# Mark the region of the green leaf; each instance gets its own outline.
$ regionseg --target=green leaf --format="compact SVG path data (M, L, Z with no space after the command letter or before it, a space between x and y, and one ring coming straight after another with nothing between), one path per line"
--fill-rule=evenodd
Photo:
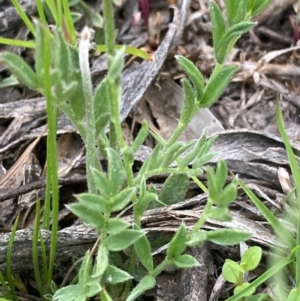
M101 131L103 131L109 123L110 119L110 113L105 113L107 114L102 114L101 116L97 117L96 124L96 136L100 139L99 135L101 134Z
M76 70L74 65L72 61L71 46L67 43L65 38L64 38L62 33L59 29L55 29L55 41L54 39L53 43L55 46L55 67L59 69L61 73L63 81L70 82L71 78L75 75Z
M34 90L38 89L39 87L39 83L37 75L34 72L26 62L20 57L12 53L6 52L4 52L0 54L0 60L18 80L30 88Z
M247 13L248 4L249 0L225 0L226 9L227 17L228 20L230 25L231 26L245 20Z
M211 166L208 166L206 172L208 184L208 191L209 197L213 203L216 203L218 199L219 194L219 190L218 188L215 174Z
M225 0L226 14L228 22L230 26L233 25L233 21L235 17L237 8L239 4L238 2L243 2L243 0Z
M242 291L248 287L249 287L250 283L245 282L235 287L234 292L234 294L236 294ZM250 296L255 292L255 288L252 288L248 290L246 294L243 295L246 296Z
M230 27L225 33L220 42L217 48L215 48L215 53L216 59L219 64L223 64L227 56L240 36L245 33L254 28L255 23L254 23L250 21L244 21Z
M219 97L223 92L232 78L236 72L237 70L237 66L230 65L232 66L225 66L213 73L208 82L204 90L204 96L201 102L200 107L202 108L211 106Z
M92 270L92 259L91 255L89 251L87 251L85 255L79 270L78 275L78 281L81 286L85 288L87 288L90 278Z
M67 208L77 216L84 222L98 229L102 228L104 224L104 219L103 215L99 212L92 210L88 208L83 204L79 203L75 203L77 204L66 205Z
M216 139L216 135L215 137L212 137L206 140L206 141L200 149L199 154L198 158L199 157L202 157L203 155L207 155L207 154L212 146Z
M171 241L167 250L167 259L177 259L182 253L185 250L186 246L185 241L186 243L187 237L187 230L184 224L182 223L175 235L173 237Z
M55 293L58 289L58 287L54 281L52 280L50 285L50 289L52 293Z
M217 208L213 208L209 211L208 218L219 221L228 222L232 220L232 216L229 211L228 207L219 207Z
M162 146L158 142L154 148L150 156L143 164L139 172L139 176L143 176L147 171L152 170L161 165L163 158L160 154Z
M134 154L137 152L140 147L144 142L148 135L149 131L148 126L148 122L145 120L143 120L141 128L138 133L131 146L131 148Z
M10 76L1 80L0 83L0 89L8 88L10 87L14 87L19 85L19 82L17 78L13 75Z
M169 167L171 163L172 163L183 153L193 145L193 141L190 141L186 143L184 143L180 141L178 141L166 149L165 148L161 154L162 159L163 157L163 161L160 165L161 168L165 167Z
M77 88L76 90L69 99L69 104L74 114L74 119L79 122L82 122L86 114L86 111L84 99L83 84L79 63L79 58L78 49L68 44L71 57L71 60L72 66L69 66L69 70L75 70L69 74L69 80L71 81L75 81L77 84Z
M46 30L50 31L47 27L37 20L35 21L36 25L35 28L36 26L35 51L35 69L38 80L41 87L43 86L44 72L44 63L45 59L44 55L45 55Z
M85 294L85 291L83 287L79 285L68 285L68 286L60 288L54 295L53 298L53 300L62 301L68 300L69 301L75 300L75 299L77 296Z
M123 48L117 50L114 56L108 56L109 63L110 69L109 67L108 73L107 80L116 87L121 87L121 76L124 65L124 61L125 47L121 47ZM114 116L114 114L111 115ZM113 109L115 108L110 108Z
M261 259L262 255L262 250L261 248L257 246L253 246L246 250L242 256L240 265L247 271L250 271L255 269L258 265Z
M105 175L104 173L96 169L92 168L93 179L95 184L97 188L101 193L104 199L108 199L108 200L113 196L112 194L111 187L111 183Z
M198 266L199 266L199 262L192 256L187 254L186 254L179 256L173 263L179 268L192 268Z
M193 62L183 56L179 55L175 55L175 58L180 65L187 74L192 82L196 93L196 100L199 101L202 99L203 95L204 84L204 80L203 76L199 70Z
M207 232L205 231L200 230L196 232L190 235L189 235L188 239L186 243L186 245L190 246L194 246L198 245L199 246L203 246L204 243L207 239Z
M217 186L219 190L222 190L225 184L227 178L228 172L227 165L225 161L220 159L217 165L216 172L216 180Z
M119 6L123 5L122 4L122 0L112 0L114 4L114 5Z
M83 14L76 12L71 12L71 17L74 24L78 21L80 20L83 15Z
M293 238L291 234L285 227L274 215L257 197L242 181L238 180L238 182L241 187L261 213L263 214L264 218L268 221L269 225L273 228L275 232L282 240L285 245L289 248L293 248L294 247L296 243L294 238Z
M148 192L146 192L143 196L139 198L138 202L134 204L134 214L136 223L139 223L142 217L144 212L148 207L149 203L154 200L155 201L159 200L157 194Z
M108 265L104 275L105 282L109 284L113 284L122 283L127 281L133 278L130 274L112 265Z
M249 15L250 13L251 17L253 17L257 15L265 9L273 0L250 0L248 11ZM252 3L251 7L250 8L250 3Z
M73 300L75 301L86 301L87 295L86 297L86 292L85 290L84 294L82 294L78 296Z
M107 82L105 78L97 87L95 91L94 98L94 109L96 120L95 119L96 125L96 138L100 133L100 132L104 130L105 126L108 124L110 115L109 112L109 101L107 97Z
M110 204L108 200L102 196L94 194L86 193L82 193L76 197L79 201L82 204L88 209L95 212L100 213L100 212L107 213L109 212L109 206Z
M128 228L131 225L120 218L110 218L107 223L107 232L110 234L117 234Z
M205 164L209 163L213 157L214 158L216 155L216 153L210 152L212 153L207 153L200 156L193 162L192 166L192 170L196 170L200 168Z
M153 55L150 54L146 51L139 49L135 47L127 46L125 46L125 52L127 54L133 55L143 59L147 61L153 61ZM106 45L97 45L97 49L96 47L97 52L101 53L102 52L107 52L107 47ZM122 49L124 46L125 45L115 45L116 49ZM96 39L97 37L97 33L101 31L98 30L96 34ZM98 40L97 39L97 44L98 44Z
M104 23L103 18L98 14L93 14L91 17L91 21L94 26L98 28L102 28Z
M189 165L199 154L201 150L206 142L206 138L205 135L202 135L197 141L192 150L183 158L181 158L179 163L178 166L179 169L183 168Z
M139 196L142 197L147 193L147 187L146 180L144 176L143 175L139 183Z
M148 275L141 279L141 280L137 286L133 289L127 298L126 301L133 301L137 299L137 297L141 295L148 290L149 290L155 287L156 282L155 277L151 276L152 275Z
M140 230L137 230L127 229L115 235L111 235L106 239L105 243L107 247L110 251L120 251L125 249L131 245L145 234L145 232Z
M218 205L227 206L235 200L237 196L237 185L234 181L233 183L228 184L220 194L217 203Z
M65 81L62 77L60 71L56 69L55 71L55 69L51 71L51 82L53 87L54 85L54 95L52 95L56 98L55 101L56 101L58 106L61 107L63 102L67 99L70 99L76 91L78 83L74 81L67 83ZM70 119L74 116L71 116L71 118L68 116Z
M114 212L119 211L125 208L131 200L133 196L135 193L135 188L127 187L115 196L113 198L112 203L111 212Z
M114 301L106 290L104 290L106 289L102 290L101 295L101 301Z
M108 251L106 247L105 247L103 243L101 243L98 248L98 250L96 260L93 271L93 274L91 275L91 279L95 279L100 280L102 276L106 270L107 269L109 260L108 255Z
M257 295L250 296L246 298L246 301L268 301L269 299L269 298L268 294L255 294ZM286 300L289 301L293 301L291 300ZM294 300L294 301L298 301L296 300L298 299Z
M88 289L86 293L86 297L89 298L91 298L97 295L102 289L101 284L96 281L94 281L89 284ZM85 301L86 299L87 298L82 299Z
M120 156L114 149L110 148L106 148L107 155L108 161L108 178L110 182L110 189L111 195L116 195L120 189L124 182L126 173L123 163Z
M221 41L221 40L225 33L225 21L222 12L219 7L216 3L212 1L210 4L210 12L213 32L213 41L214 49L217 49Z
M167 179L165 182L159 195L159 200L165 204L168 205L175 204L180 202L184 200L188 188L189 182L189 178L187 174L183 173L180 173L176 174L171 174Z
M151 273L153 270L153 258L151 252L151 247L146 235L145 235L140 238L140 239L136 241L134 245L136 253L140 261L149 273ZM138 228L137 225L136 228Z
M125 145L121 150L121 152L123 156L123 160L129 165L132 167L134 162L134 152L133 152L131 147L129 145Z
M222 268L222 274L226 281L237 285L242 282L242 277L245 272L240 266L239 264L229 259L226 259L224 264Z
M230 229L219 229L221 230L208 231L207 234L207 239L212 242L221 245L233 245L237 244L242 241L244 241L248 239L252 236L252 233L246 232L246 231Z
M181 110L181 113L179 123L183 124L185 125L189 123L194 114L196 98L195 97L193 88L190 82L185 78L183 78L182 83L182 85L184 93L184 97L183 106Z
M298 288L293 288L290 292L288 296L288 297L287 301L299 301L300 289Z

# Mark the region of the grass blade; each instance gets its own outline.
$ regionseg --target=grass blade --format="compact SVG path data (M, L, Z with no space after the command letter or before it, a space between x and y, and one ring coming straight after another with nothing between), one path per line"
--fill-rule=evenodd
M294 181L296 188L296 192L298 208L296 208L297 212L298 212L297 223L297 232L296 245L300 245L300 210L299 212L300 206L300 173L298 165L291 145L284 126L283 118L280 106L278 101L277 100L276 113L276 118L280 134L283 140L289 161L291 170L293 175ZM299 287L300 285L300 251L298 250L296 254L296 262L298 263L296 266L296 286Z
M295 240L292 236L284 227L268 208L264 205L248 187L240 180L238 180L239 185L241 186L244 191L259 210L263 215L269 223L279 237L281 237L287 247L291 248L295 246Z
M20 5L17 0L11 0L11 1L13 4L18 13L18 14L25 24L31 33L35 36L35 29L33 24L27 16Z

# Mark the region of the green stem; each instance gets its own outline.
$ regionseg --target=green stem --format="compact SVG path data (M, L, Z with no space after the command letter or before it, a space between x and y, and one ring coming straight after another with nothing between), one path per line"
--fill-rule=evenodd
M96 149L96 143L95 139L96 131L94 107L94 102L91 75L90 76L89 57L90 42L92 38L90 30L91 29L85 28L82 33L81 39L79 43L79 57L81 76L82 74L83 87L85 106L85 110L87 125L86 137L85 141L86 147L86 169L87 175L88 191L91 193L97 193L97 188L93 180L92 169L97 166L96 162L97 158Z
M135 263L136 261L136 256L134 248L132 250L133 253L131 254L129 266L128 271L129 274L132 275L134 274ZM123 292L122 295L122 301L123 299L125 300L128 296L129 295L132 284L132 281L130 280L125 283L125 287Z
M36 210L34 226L33 238L32 247L32 254L33 264L35 279L37 286L37 288L39 292L41 297L43 298L45 292L43 290L42 280L40 272L40 269L38 261L38 255L39 235L40 215L40 200L38 200L36 204Z
M76 33L72 18L72 17L69 5L68 0L62 0L63 9L65 18L66 25L70 39L70 43L74 46L76 43Z
M45 59L44 62L44 67L45 71L44 78L44 92L46 100L48 132L47 143L47 185L48 183L47 191L50 195L50 185L52 189L52 224L51 239L50 254L48 274L47 283L48 289L51 283L54 264L55 259L58 230L59 201L58 180L58 168L57 159L56 136L57 123L58 109L53 107L52 100L53 102L53 97L51 89L52 85L51 80L51 51L50 42L51 36L48 30L45 32L45 36L44 45L45 43L44 54ZM46 226L49 221L45 222ZM50 208L47 209L50 211Z
M103 0L103 14L105 22L105 43L107 48L108 62L108 77L107 88L108 98L110 102L111 120L112 124L111 129L115 132L110 134L117 136L116 137L121 150L124 150L126 145L123 137L121 124L120 113L120 106L121 84L116 88L115 77L119 75L111 74L112 70L112 61L116 53L115 36L114 14L112 0ZM134 179L132 171L132 165L130 161L124 158L124 162L127 178L128 186L133 187L134 183Z
M61 1L63 0L56 0L57 12L57 26L60 30L62 27L63 14L62 7L62 3Z
M118 145L114 146L117 148L118 146L123 153L126 149L126 145L123 136L121 124L120 113L121 84L121 70L114 70L113 63L116 55L115 36L114 14L112 0L103 0L103 15L105 22L104 31L105 29L105 43L107 47L108 65L107 88L107 96L109 100L110 111L111 117L111 124L110 128L112 137L116 138ZM132 169L132 163L125 154L124 157L124 164L127 176L127 183L129 187L134 187L134 179ZM136 260L134 252L131 257L130 264L130 272L134 271L135 262ZM123 296L127 296L130 290L132 281L128 281L125 286ZM134 202L136 197L134 197Z
M185 129L188 124L189 123L184 124L180 122L179 123L176 129L169 140L165 146L165 148L168 148L174 144L178 139L182 133ZM192 115L191 120L193 117L196 113L196 110Z
M166 168L159 168L151 170L148 171L142 174L138 174L138 176L134 179L134 183L137 185L139 184L143 176L146 180L151 177L154 176L161 174L172 174L177 169L173 167L168 167Z
M194 226L190 233L189 232L189 237L190 237L195 233L200 230L200 229L204 224L207 218L213 204L209 197L208 200L203 212L202 213L200 218Z
M37 7L39 18L39 19L42 23L46 25L47 23L47 21L45 15L43 6L42 1L43 0L37 0L36 3L37 3Z
M104 26L105 32L105 43L107 47L107 54L113 56L115 55L115 33L114 16L113 5L111 0L103 0L103 14L105 22Z
M154 270L152 274L156 277L157 276L170 264L170 261L166 259L164 259L164 261L159 264Z

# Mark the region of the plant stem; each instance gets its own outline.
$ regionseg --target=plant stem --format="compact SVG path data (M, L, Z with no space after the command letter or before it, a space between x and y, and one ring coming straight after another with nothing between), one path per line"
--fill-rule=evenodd
M118 55L116 55L115 36L114 15L113 9L113 5L111 0L103 0L103 15L105 22L105 43L107 48L108 64L107 89L107 96L109 100L110 109L111 117L111 124L110 128L112 137L116 137L121 151L123 153L126 149L126 145L123 137L121 124L120 113L121 85L121 75L122 69L114 69L113 63L115 62L120 63L116 60L118 59ZM130 188L134 186L134 178L132 170L132 163L125 154L124 159L124 164L126 172L127 178L127 184ZM130 261L129 273L133 273L136 260L136 256L133 251ZM127 281L123 294L123 296L127 297L129 293L131 287L132 281ZM133 204L136 200L136 196L133 196ZM120 60L122 64L123 62Z
M94 102L93 94L89 63L89 56L90 42L92 38L92 33L87 27L83 29L81 39L79 43L79 57L80 67L83 83L83 87L85 106L85 111L87 124L87 128L85 141L86 149L86 166L88 189L89 193L97 193L97 188L93 180L92 172L92 168L97 166L96 162L97 158L96 150L95 135L95 130L96 126L95 123Z
M170 261L166 259L164 259L164 261L159 264L154 270L153 272L153 276L155 276L155 277L159 275L170 263Z
M189 122L185 124L184 124L180 122L179 123L176 129L169 140L165 146L166 149L173 145L178 139L182 133L185 129ZM191 120L198 110L195 110L190 120Z
M57 237L58 229L59 202L58 179L57 153L56 142L57 119L58 115L58 109L53 107L52 100L53 102L53 97L51 89L52 85L51 80L51 36L49 30L45 30L44 45L45 45L44 52L44 68L45 72L44 77L44 94L46 99L48 132L47 141L47 183L51 188L47 186L47 191L49 195L52 187L52 223L51 239L50 254L48 274L47 280L47 287L50 288L56 252ZM50 226L46 224L50 221L46 221L44 226ZM47 209L50 213L49 203ZM50 194L47 198L50 200ZM47 220L50 217L46 215Z
M195 233L203 226L207 218L209 211L210 211L213 204L209 197L208 200L203 212L202 213L200 218L194 226L190 233L189 232L189 237L190 237Z
M123 137L120 116L120 107L121 85L121 74L115 74L116 71L112 68L113 59L116 54L115 35L114 14L112 0L103 0L103 14L105 22L105 43L107 48L108 62L108 69L107 94L110 104L111 119L111 123L114 125L110 127L112 137L116 136L121 151L125 151L125 142ZM127 176L128 186L133 187L134 183L134 178L133 176L131 162L124 157L124 164Z
M105 22L104 28L105 30L105 42L107 49L107 55L110 56L108 55L114 56L115 54L115 32L114 19L114 15L112 1L110 0L103 0L103 14Z

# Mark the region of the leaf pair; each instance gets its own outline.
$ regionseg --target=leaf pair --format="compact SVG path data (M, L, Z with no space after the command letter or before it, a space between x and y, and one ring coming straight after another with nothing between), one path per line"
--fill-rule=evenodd
M218 206L222 206L227 207L230 203L234 201L237 195L237 181L235 180L230 183L224 187L227 177L228 171L226 162L223 160L219 160L215 173L211 167L207 167L207 171L208 187L209 197L212 202Z
M187 232L186 226L182 223L178 230L172 239L167 250L167 254L166 259L171 262L170 263L175 265L179 268L191 268L199 265L199 264L196 259L192 256L187 254L182 254L185 250L187 246L188 233Z
M195 245L201 246L207 241L209 241L216 244L223 245L234 245L246 240L250 238L251 237L251 233L243 231L232 229L219 229L221 230L207 231L201 230L196 232L192 232L189 236L187 241L187 245L192 246L197 246Z
M227 7L227 15L230 27L227 30L226 26L225 19L218 5L213 1L212 1L210 5L210 9L213 31L213 42L215 53L216 60L220 64L224 64L226 58L236 42L242 34L246 33L254 27L254 23L250 21L245 20L247 11L247 4L244 0L237 1L233 1L229 0L226 1Z
M103 288L100 283L100 280L103 279L102 283L111 285L125 282L133 278L130 274L108 263L108 252L106 248L101 244L99 247L97 255L95 262L94 267L92 267L92 257L88 250L84 258L78 274L78 284L74 285L70 285L59 289L55 293L53 297L54 300L70 300L68 301L77 300L82 300L84 301L97 295L101 292L103 292ZM108 293L106 291L105 294L109 297Z
M179 123L185 125L190 121L199 108L203 108L211 106L219 97L223 92L234 75L238 67L232 65L226 66L217 66L214 71L206 85L205 85L204 81L203 76L196 66L192 62L186 58L182 56L176 56L177 60L189 77L189 80L185 78L182 82L184 93L184 99L182 111ZM219 10L219 11L223 19L222 13L218 7L216 6ZM222 50L226 47L222 44ZM228 40L226 35L225 43ZM229 37L231 37L231 33L229 31ZM224 53L221 55L225 55Z
M243 277L246 272L254 270L258 265L261 259L262 253L262 248L255 246L246 250L242 256L240 264L229 259L226 259L224 264L222 268L222 273L224 277L227 281L236 285L234 290L234 294L235 294L241 291L250 284L243 281ZM248 291L247 296L251 295L255 292L255 288Z

